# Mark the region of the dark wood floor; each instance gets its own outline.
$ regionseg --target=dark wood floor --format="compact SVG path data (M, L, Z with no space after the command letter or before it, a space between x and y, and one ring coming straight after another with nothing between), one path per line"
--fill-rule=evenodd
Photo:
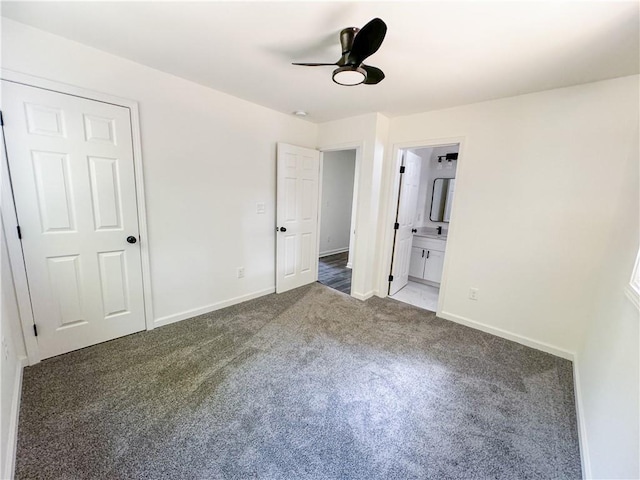
M346 267L348 256L348 252L338 254L319 258L319 263L318 282L332 288L350 295L352 270Z

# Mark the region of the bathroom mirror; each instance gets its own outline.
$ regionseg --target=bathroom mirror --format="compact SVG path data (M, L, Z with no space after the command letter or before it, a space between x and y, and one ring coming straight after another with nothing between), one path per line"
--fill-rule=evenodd
M454 189L455 189L455 179L451 178L437 178L434 180L430 213L430 220L433 222L442 222L447 223L450 221L451 207Z

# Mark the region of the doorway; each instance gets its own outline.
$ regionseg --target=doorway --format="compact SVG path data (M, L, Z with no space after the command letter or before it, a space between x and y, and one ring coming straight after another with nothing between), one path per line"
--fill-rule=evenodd
M451 210L454 198L457 167L460 143L401 149L402 163L394 229L393 253L391 262L388 293L391 298L434 312L438 311L438 306L449 227L451 222Z
M355 232L355 217L356 165L357 149L347 149L323 152L321 167L321 198L319 238L318 282L349 295L351 290L353 251Z

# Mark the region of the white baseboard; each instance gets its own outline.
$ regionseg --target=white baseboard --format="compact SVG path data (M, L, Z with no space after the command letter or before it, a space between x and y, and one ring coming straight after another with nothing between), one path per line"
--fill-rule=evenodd
M408 276L409 280L414 282L419 283L437 288L441 288L441 283L437 282L434 282L427 280L411 276Z
M458 315L448 312L443 311L438 314L439 317L479 330L492 334L505 339L510 340L535 349L563 358L573 361L575 356L574 353L556 346L542 342L537 341L499 328L490 326Z
M591 479L592 475L589 454L587 434L586 425L584 417L584 410L582 400L581 384L580 379L577 358L574 358L573 365L574 389L578 430L580 452L583 478L587 479Z
M163 326L217 310L247 301L275 292L275 287L270 287L270 288L256 292L251 293L233 298L213 304L175 314L158 318L154 320L155 327Z
M18 426L21 398L23 371L28 362L26 357L22 357L17 362L14 381L14 388L10 414L8 435L5 455L5 470L3 473L3 479L14 479L15 462L17 445Z
M350 295L359 300L364 301L374 296L376 292L374 291L370 291L364 294L361 294L357 292L352 292Z
M349 247L344 247L346 248L340 248L332 250L325 251L319 253L319 258L320 258L341 253L347 252L349 251Z
M346 268L352 269L352 262L348 262L346 265Z

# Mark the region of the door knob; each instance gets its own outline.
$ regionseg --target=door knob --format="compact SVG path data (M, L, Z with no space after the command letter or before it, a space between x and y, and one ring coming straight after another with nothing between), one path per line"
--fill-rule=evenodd
M417 229L412 229L411 232L413 233L417 233Z
M286 227L281 227L280 226L279 231L284 232L285 232L287 231Z
M136 237L134 236L128 236L126 240L127 240L127 242L131 244L135 244L137 241Z

